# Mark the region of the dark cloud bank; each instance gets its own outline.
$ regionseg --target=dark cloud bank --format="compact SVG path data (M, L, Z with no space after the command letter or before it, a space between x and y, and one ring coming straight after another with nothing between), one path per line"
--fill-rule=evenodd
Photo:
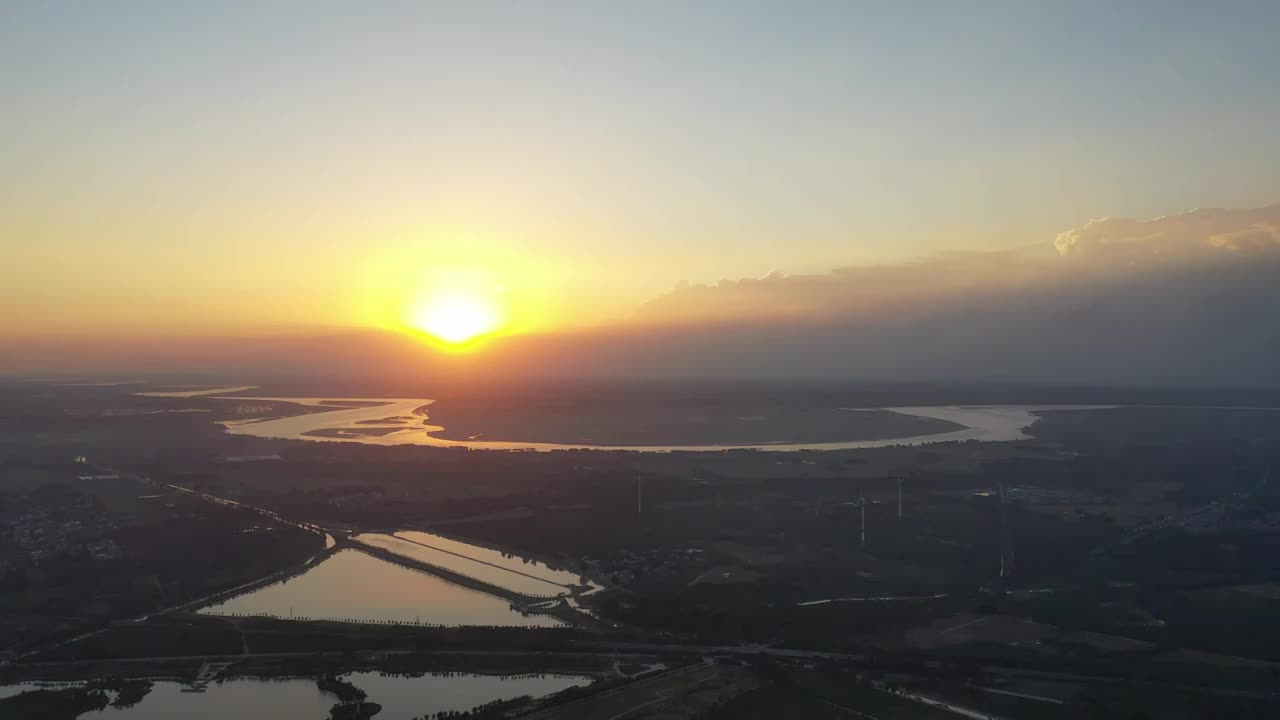
M644 305L637 314L638 323L681 323L702 327L666 338L680 348L661 348L650 364L638 357L630 361L677 372L709 372L720 362L728 373L763 377L810 376L833 378L1064 382L1073 383L1271 385L1280 384L1280 206L1248 210L1207 209L1146 221L1104 218L1060 234L1055 241L1004 252L958 253L906 265L843 269L822 276L772 276L701 286L682 286Z

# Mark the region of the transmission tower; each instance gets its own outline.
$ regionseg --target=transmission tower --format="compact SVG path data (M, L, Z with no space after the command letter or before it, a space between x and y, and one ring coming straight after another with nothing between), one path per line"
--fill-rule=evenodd
M1007 570L1006 556L1007 550L1007 527L1006 496L1004 483L1001 481L998 486L999 516L999 551L1000 569L999 578L1006 578Z
M860 490L859 497L857 504L860 510L860 547L865 546L866 538L866 531L865 512L866 502L861 491Z

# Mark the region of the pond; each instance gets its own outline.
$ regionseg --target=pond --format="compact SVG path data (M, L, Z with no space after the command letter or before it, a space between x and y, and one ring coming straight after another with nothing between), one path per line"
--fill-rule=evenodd
M571 687L588 685L593 679L587 676L558 674L507 675L485 675L461 673L430 673L417 677L384 674L377 672L353 672L342 678L366 691L370 700L383 706L375 720L409 720L443 711L467 711L489 702L515 699L524 696L539 698Z
M156 681L147 695L138 704L125 708L109 707L80 715L81 720L191 720L235 718L239 720L323 720L337 701L336 696L319 690L315 680L310 678L283 678L273 679L238 677L209 684L205 692L189 692L189 685L172 681ZM563 674L492 675L453 672L429 673L420 676L394 675L365 671L348 673L343 678L366 692L369 700L383 705L377 720L409 720L442 712L464 712L491 702L509 700L525 696L540 698L571 687L588 685L592 680L590 676ZM24 682L0 687L0 700L26 691L69 687L77 683L48 683Z
M222 601L199 611L206 615L263 615L280 618L453 626L552 627L562 626L562 621L544 615L524 615L512 609L506 600L451 583L439 577L396 565L355 550L343 549L298 576Z

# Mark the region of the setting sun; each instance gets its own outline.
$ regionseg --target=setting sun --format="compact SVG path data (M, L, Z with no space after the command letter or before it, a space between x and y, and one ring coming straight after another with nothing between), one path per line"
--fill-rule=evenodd
M479 296L469 295L447 295L430 299L421 306L413 318L413 326L437 339L452 344L460 344L495 331L501 326L500 314L493 303Z

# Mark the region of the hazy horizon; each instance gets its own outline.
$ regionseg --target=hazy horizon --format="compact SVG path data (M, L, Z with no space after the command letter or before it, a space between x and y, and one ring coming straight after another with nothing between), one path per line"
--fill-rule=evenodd
M1280 57L1267 32L1280 18L1274 3L1240 3L1221 10L1185 3L1135 3L1112 9L986 2L963 10L944 3L908 8L817 2L799 10L776 3L657 3L612 12L586 5L412 4L224 4L215 9L144 1L103 7L58 3L11 4L0 11L0 89L10 101L0 118L1 192L0 373L324 369L402 376L436 372L482 377L762 378L1272 385L1280 382L1280 310L1271 287L1280 275L1280 97L1266 89Z
M365 0L0 0L0 718L497 720L778 720L840 718L1276 718L1280 671L1280 318L1280 1L776 0Z

